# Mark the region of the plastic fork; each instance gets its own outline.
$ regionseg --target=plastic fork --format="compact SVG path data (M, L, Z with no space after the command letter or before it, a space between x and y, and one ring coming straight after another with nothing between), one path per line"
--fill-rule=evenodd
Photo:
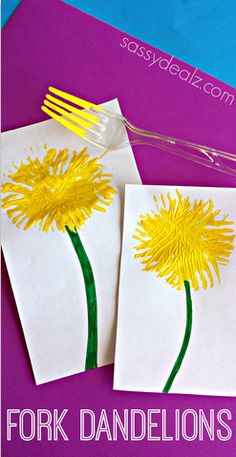
M46 114L57 121L65 127L81 137L85 140L104 150L116 150L124 148L130 145L136 145L143 144L155 147L222 172L232 176L236 177L236 154L231 153L214 149L207 146L196 144L188 141L154 132L147 131L136 127L123 116L110 111L103 107L69 94L53 87L48 88L50 93L46 94L43 106L40 107ZM124 132L124 127L126 127L129 133L129 141Z

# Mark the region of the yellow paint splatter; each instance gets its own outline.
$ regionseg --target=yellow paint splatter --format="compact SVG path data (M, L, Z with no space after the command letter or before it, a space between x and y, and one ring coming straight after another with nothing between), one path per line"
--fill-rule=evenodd
M118 193L110 186L112 175L103 173L104 166L98 162L98 158L91 158L86 148L79 152L73 151L71 155L67 148L59 151L51 147L46 153L43 159L28 157L26 164L22 162L18 167L14 166L15 170L9 171L8 177L10 181L2 184L2 192L7 194L2 200L2 207L6 209L7 215L17 227L23 226L25 231L33 225L38 225L40 229L46 232L55 224L58 229L64 232L66 224L72 230L83 226L94 210L105 212L113 199L112 195Z
M233 243L235 237L232 222L227 219L227 215L220 216L221 211L214 209L213 201L196 200L191 204L189 197L183 198L180 192L176 189L176 199L168 193L166 198L162 193L161 202L163 207L159 207L157 197L154 197L157 212L153 211L140 217L134 238L139 241L139 245L135 246L137 253L134 258L140 258L145 271L152 271L157 273L157 277L165 277L167 282L172 286L180 290L184 288L184 281L189 281L195 290L199 290L199 278L204 289L208 287L208 281L212 288L214 284L213 271L220 283L219 265L227 265L229 256L234 248Z

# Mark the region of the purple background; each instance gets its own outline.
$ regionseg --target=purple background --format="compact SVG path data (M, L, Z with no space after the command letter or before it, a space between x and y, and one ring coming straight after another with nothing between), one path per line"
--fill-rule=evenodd
M206 94L155 66L149 68L145 61L118 46L125 34L56 0L41 0L39 9L38 0L25 0L3 30L3 59L2 94L3 130L8 130L46 119L39 107L49 84L99 103L118 96L124 114L132 121L142 127L185 138L197 142L233 152L236 144L236 102L230 106ZM198 396L130 393L112 391L113 366L109 366L36 387L34 383L23 335L6 269L3 263L2 311L3 425L3 450L6 457L68 456L73 457L81 455L115 456L168 456L171 452L180 457L216 456L231 457L235 454L236 438L224 443L218 441L170 442L124 442L121 438L117 443L104 440L81 443L78 438L78 413L80 408L90 408L98 412L104 407L109 414L114 407L121 411L125 408L167 408L170 430L173 426L173 416L175 408L204 408L206 414L210 408L226 408L236 411L236 399ZM236 180L225 175L151 148L140 146L135 149L135 155L144 184L162 184L236 187ZM70 442L37 441L25 442L18 438L15 432L13 442L6 442L5 413L7 408L31 409L44 408L69 408L69 412L63 424L70 437ZM236 95L236 90L198 71L205 80ZM184 68L191 68L187 64L179 63ZM164 54L156 50L157 55Z

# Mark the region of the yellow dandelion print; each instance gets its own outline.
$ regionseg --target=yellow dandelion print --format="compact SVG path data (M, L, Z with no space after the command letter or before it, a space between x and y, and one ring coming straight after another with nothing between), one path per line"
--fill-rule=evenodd
M196 292L201 286L205 289L214 285L214 275L220 283L220 273L219 266L225 266L229 261L229 257L234 248L234 236L233 222L229 220L227 215L222 215L221 211L215 208L212 200L195 200L191 202L189 197L183 197L180 191L176 189L176 196L172 197L169 192L166 196L161 193L160 202L154 197L156 210L141 216L137 224L134 237L140 243L134 247L136 251L135 257L144 265L144 271L155 272L157 277L164 278L170 285L178 290L185 289L186 299L186 321L185 332L181 348L163 390L165 393L169 391L176 376L182 364L189 344L192 328L193 313L192 309L191 286Z
M96 158L90 158L86 148L79 152L73 151L70 156L68 149L58 150L52 148L47 150L46 154L42 160L35 158L28 157L27 163L22 163L8 174L10 181L2 185L2 192L9 194L2 199L2 207L7 210L7 215L17 227L23 226L25 231L33 225L38 225L45 233L56 224L57 230L66 231L66 226L73 230L75 226L79 229L83 226L94 210L105 212L106 206L110 205L116 192L110 185L112 175L103 172L103 167Z
M140 244L135 247L137 251L136 258L140 258L145 271L155 271L158 277L165 277L168 283L179 290L184 288L184 280L189 282L194 290L198 290L201 284L205 290L209 284L212 288L214 284L213 271L220 283L219 265L226 265L233 249L234 231L232 227L233 222L228 220L227 215L221 216L221 211L214 208L213 201L194 200L191 204L189 197L184 198L177 189L175 198L168 193L166 197L161 195L161 206L159 206L157 198L154 197L157 210L140 217L134 238L138 240Z
M77 230L81 228L92 215L94 211L105 212L107 207L113 202L113 195L118 192L111 186L112 175L104 172L104 166L99 162L99 158L91 158L86 148L79 152L75 151L70 154L67 148L58 151L54 148L49 149L44 145L47 150L43 159L28 157L26 164L22 162L19 166L14 165L14 170L9 171L8 181L2 185L2 192L7 195L2 199L2 205L13 224L26 230L33 226L38 226L42 231L47 232L55 227L62 232L67 232L78 257L83 275L86 293L87 305L88 329L87 348L85 362L85 370L97 367L98 341L97 314L97 300L95 282L91 265Z

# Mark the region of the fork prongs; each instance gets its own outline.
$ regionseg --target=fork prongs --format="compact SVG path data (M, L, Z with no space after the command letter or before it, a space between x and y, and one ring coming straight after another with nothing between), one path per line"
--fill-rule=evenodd
M97 145L95 140L100 134L94 129L95 125L100 123L101 119L98 115L96 117L96 112L103 111L102 107L87 101L50 86L48 89L55 95L65 99L71 103L68 103L50 94L46 94L43 106L41 106L42 111L65 127L81 137ZM96 109L95 114L84 110ZM73 105L72 103L83 108L82 110Z
M57 113L68 118L76 124L77 124L82 127L85 128L91 129L93 124L92 123L69 112L55 104L45 99L44 101L44 105L49 108L50 108L56 112Z
M49 94L46 94L46 99L53 103L58 105L63 108L64 108L70 112L77 114L77 115L86 119L94 123L99 123L100 121L100 119L96 116L95 115L83 110L79 109L74 106L67 103Z
M83 138L86 138L86 133L85 129L81 128L77 125L60 116L51 110L49 109L44 105L42 106L41 107L42 111L46 113L47 115L55 120L61 124L65 127L73 132L79 136Z
M80 108L89 109L94 108L99 111L103 111L103 107L87 101L78 97L72 95L68 93L55 88L51 86L49 86L48 89L50 92L62 98L75 104L76 105L82 107Z

